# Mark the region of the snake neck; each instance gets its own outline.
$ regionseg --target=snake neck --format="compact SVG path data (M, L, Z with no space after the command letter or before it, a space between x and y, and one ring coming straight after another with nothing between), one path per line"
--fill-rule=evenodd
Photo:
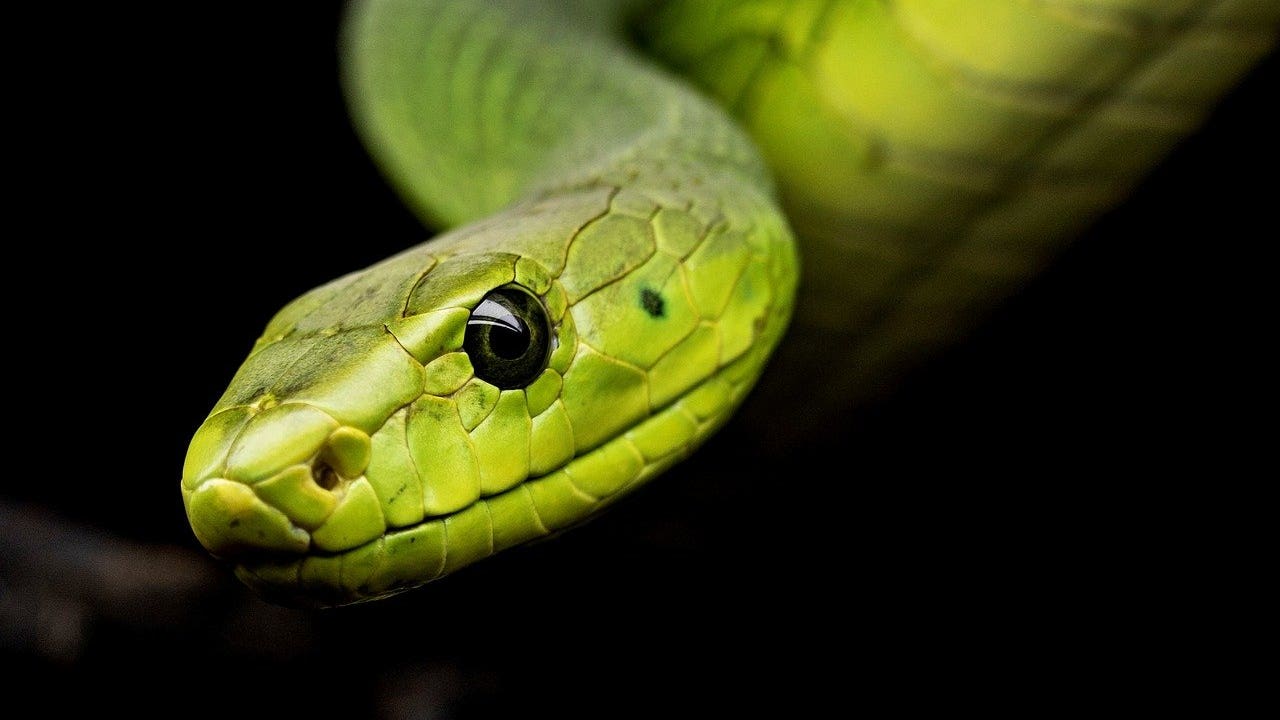
M486 216L517 201L593 186L636 187L655 193L680 193L684 203L715 201L731 213L734 205L772 206L773 190L762 160L749 139L722 111L637 54L621 33L633 2L550 3L519 0L477 3L376 0L354 4L346 40L352 112L369 147L408 203L431 225L451 227Z

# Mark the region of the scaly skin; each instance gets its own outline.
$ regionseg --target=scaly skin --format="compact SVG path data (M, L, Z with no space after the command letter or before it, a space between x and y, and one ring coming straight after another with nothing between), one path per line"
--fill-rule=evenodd
M424 214L459 227L441 237L300 297L276 316L193 441L184 470L183 493L194 532L211 553L234 561L240 578L276 599L336 605L381 596L432 580L498 551L572 525L682 458L724 422L758 376L789 317L798 269L792 236L776 205L762 164L746 137L714 106L632 58L623 46L584 26L570 27L552 14L491 4L386 2L357 5L350 33L355 108L385 165ZM557 342L546 370L525 388L502 390L476 377L462 343L469 313L490 290L514 283L534 292L546 307ZM577 106L588 87L597 104Z
M624 0L369 0L355 4L348 23L346 72L353 113L371 151L409 203L428 223L454 229L424 245L312 291L279 312L191 444L181 484L193 530L208 550L235 563L240 578L273 598L328 606L378 597L433 580L494 552L569 527L676 463L726 420L758 377L791 316L799 270L789 222L795 222L808 258L793 334L779 360L789 382L773 383L789 403L803 396L808 412L770 433L804 433L965 327L1135 183L1274 42L1280 4L1262 0L670 0L651 8ZM501 390L478 377L462 342L470 313L490 290L515 283L535 293L547 310L557 343L545 371L526 386ZM658 58L689 76L743 123L644 60L622 41L622 21L637 9L636 28Z
M801 240L804 273L790 338L821 338L825 352L800 351L807 343L785 343L762 406L771 408L806 397L806 412L784 430L801 435L817 430L974 325L993 304L1013 292L1101 214L1117 203L1177 142L1195 130L1242 74L1273 50L1280 27L1280 3L1270 0L670 0L644 27L654 53L732 110L758 144L778 183L783 208Z

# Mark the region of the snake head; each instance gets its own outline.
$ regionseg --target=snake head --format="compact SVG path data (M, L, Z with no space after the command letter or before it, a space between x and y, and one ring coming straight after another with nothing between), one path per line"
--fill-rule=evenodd
M618 213L616 190L586 190L509 210L505 219L467 227L309 292L277 314L192 442L183 470L182 492L193 533L210 552L233 563L240 578L275 600L333 605L380 597L427 582L496 552L574 525L678 460L717 428L749 388L786 321L791 292L772 291L768 273L779 272L784 290L795 283L791 245L777 240L777 254L753 253L743 233L712 231L684 210L668 219L658 209ZM684 232L679 254L660 249Z

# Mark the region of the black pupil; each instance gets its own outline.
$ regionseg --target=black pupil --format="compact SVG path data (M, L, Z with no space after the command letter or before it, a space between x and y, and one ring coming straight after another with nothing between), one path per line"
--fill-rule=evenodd
M512 285L496 289L487 294L472 312L466 330L464 346L478 378L504 389L524 387L536 379L545 367L549 355L550 329L542 303L523 287Z
M488 338L489 346L493 353L502 359L515 360L523 356L530 346L530 335L527 325L517 317L511 314L508 318L504 318L491 324L488 330ZM485 299L477 310L478 314L482 309L494 313L506 310L491 300ZM487 304L494 307L483 307Z

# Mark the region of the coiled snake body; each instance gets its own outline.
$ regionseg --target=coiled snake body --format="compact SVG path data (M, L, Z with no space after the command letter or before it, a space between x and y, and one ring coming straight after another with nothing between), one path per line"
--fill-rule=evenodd
M183 470L182 493L195 535L213 554L232 560L241 578L270 596L323 605L379 597L435 579L493 553L574 525L685 457L732 415L781 341L792 346L769 371L785 373L787 393L804 398L814 423L863 396L869 387L958 333L1134 184L1273 43L1280 9L1267 1L1045 0L913 0L592 2L369 0L352 4L344 40L351 107L372 154L418 213L444 235L307 293L279 311L193 440ZM822 338L821 357L800 347L807 338Z

